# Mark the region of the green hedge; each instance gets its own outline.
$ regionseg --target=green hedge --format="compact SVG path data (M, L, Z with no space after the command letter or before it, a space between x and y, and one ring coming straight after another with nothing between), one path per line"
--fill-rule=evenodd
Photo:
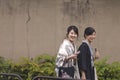
M107 59L104 59L100 61L95 63L97 70L97 74L99 79L97 80L120 80L120 62L116 62L110 63L112 64L107 63Z
M55 70L54 72L55 64L55 58L54 56L46 55L41 55L35 58L30 60L27 58L22 58L20 62L14 63L14 62L10 60L6 60L2 57L0 57L0 73L5 73L3 72L8 73L15 73L19 75L25 80L30 80L34 77L39 75L40 76L55 76Z
M44 55L39 55L39 56L34 58L34 59L29 60L28 58L22 58L21 61L20 61L16 63L14 63L14 62L10 60L6 60L2 57L0 57L0 73L15 73L19 75L25 80L30 80L34 77L39 75L40 76L55 76L55 70L54 72L55 64L55 60L56 56ZM95 62L96 67L99 80L120 80L120 63L118 62L114 62L110 64L107 63L107 59L102 59L104 60L101 60L97 62Z

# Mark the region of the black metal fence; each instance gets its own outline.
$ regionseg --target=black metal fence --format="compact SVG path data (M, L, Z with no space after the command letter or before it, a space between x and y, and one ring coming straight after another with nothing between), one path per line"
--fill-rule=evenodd
M56 77L44 76L37 76L32 79L33 80L80 80L82 79L78 79L66 78L62 78L58 77L60 78Z
M0 80L23 80L19 75L12 73L0 73Z
M0 80L23 80L18 74L10 73L0 73ZM77 79L67 78L63 78L50 76L36 76L32 79L30 80L80 80L82 79Z

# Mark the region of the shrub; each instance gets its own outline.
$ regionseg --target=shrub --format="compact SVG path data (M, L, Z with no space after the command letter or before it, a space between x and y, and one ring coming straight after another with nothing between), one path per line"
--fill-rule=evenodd
M30 60L31 59L25 58L21 58L21 61L16 63L14 63L14 62L10 60L6 60L2 57L0 57L0 72L3 73L15 73L19 75L25 80L31 80L33 77L38 76L55 76L55 70L54 72L55 66L55 60L56 56L45 55L44 53L44 55L40 55ZM119 62L115 62L111 63L112 64L107 63L107 59L105 59L95 62L96 67L98 76L99 79L97 80L120 80L120 64ZM1 77L0 80L2 80Z
M22 61L17 63L12 64L11 68L12 66L12 68L11 72L14 73L19 74L22 78L26 80L30 80L34 77L39 75L40 76L54 76L55 75L54 70L54 68L55 64L54 66L55 60L56 59L52 56L48 55L41 55L35 58L30 60L31 59L26 58L22 58Z
M6 73L4 72L9 73L11 70L11 62L13 61L9 60L5 60L5 58L0 56L0 73Z
M111 63L112 64L107 63L107 59L104 59L100 61L95 63L97 69L98 79L99 80L120 80L120 63L119 62L115 62Z

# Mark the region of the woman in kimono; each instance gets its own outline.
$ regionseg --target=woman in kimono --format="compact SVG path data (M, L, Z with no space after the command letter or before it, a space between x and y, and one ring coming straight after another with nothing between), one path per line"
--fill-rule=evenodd
M56 61L56 67L55 72L56 70L57 77L62 77L60 76L59 75L59 67L64 67L62 66L67 67L74 66L75 68L75 72L74 77L71 78L76 78L81 77L79 75L77 63L76 60L77 62L77 54L80 52L76 52L75 40L77 39L78 35L78 28L76 26L72 25L73 26L69 26L67 29L67 31L66 38L65 38L60 46L59 50L57 54Z
M87 27L84 32L84 38L85 38L82 43L78 49L80 52L78 55L78 64L80 75L82 80L97 80L96 72L94 68L94 60L98 58L99 56L99 54L97 50L95 48L95 54L92 49L91 44L95 38L96 37L96 33L95 29L91 27Z

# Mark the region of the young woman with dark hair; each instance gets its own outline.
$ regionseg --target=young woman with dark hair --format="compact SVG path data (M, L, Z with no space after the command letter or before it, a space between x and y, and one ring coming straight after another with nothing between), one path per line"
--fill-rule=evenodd
M59 77L63 77L61 76L60 76L59 71L60 67L69 67L74 66L75 70L74 76L70 76L68 77L75 78L79 78L80 76L79 75L77 63L76 60L77 62L77 54L80 52L76 52L76 49L75 42L78 37L79 33L78 35L78 28L76 26L72 25L68 27L67 30L66 38L65 38L59 48L59 50L57 54L56 61L56 69L55 70L58 78ZM69 70L71 71L73 70ZM72 73L74 72L70 72Z
M94 66L94 60L98 58L99 56L99 54L96 48L95 50L95 54L94 52L91 45L94 40L96 36L96 32L94 28L90 27L87 27L84 32L84 39L82 43L78 49L80 52L77 57L78 57L78 62L79 72L82 80L96 80L97 79L96 76L97 78L96 73Z

